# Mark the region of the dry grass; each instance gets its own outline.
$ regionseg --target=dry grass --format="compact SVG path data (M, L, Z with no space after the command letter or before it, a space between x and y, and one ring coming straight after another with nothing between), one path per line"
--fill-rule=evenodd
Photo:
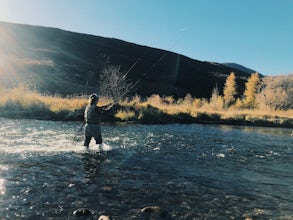
M76 109L80 109L86 105L87 101L84 97L78 98L80 97L70 97L64 98L57 96L43 95L33 91L28 90L25 86L22 85L16 88L6 90L1 92L0 101L0 107L4 109L19 111L22 110L30 111L41 110L48 110L52 112L56 113L64 111L72 111Z
M289 121L292 123L293 117L293 109L285 111L277 110L271 110L270 108L260 109L241 109L241 106L232 106L227 109L223 108L221 101L212 103L205 99L197 99L187 95L185 98L176 100L171 96L165 97L161 97L158 95L153 95L144 100L142 100L138 95L130 99L122 101L119 104L120 108L114 113L116 118L123 121L134 120L139 121L146 118L165 117L166 115L175 116L181 115L188 116L188 119L196 119L204 116L210 120L231 120L255 122L262 121L273 123L277 125L281 125ZM0 89L0 108L1 112L9 112L20 111L29 112L35 114L42 112L45 113L49 112L54 114L58 114L62 113L64 115L77 109L81 109L85 107L87 103L87 97L85 96L64 97L41 94L29 90L24 86L20 86L12 89ZM101 98L99 104L102 105L109 103L109 99Z
M188 115L192 118L196 119L200 119L204 116L204 120L217 121L221 120L228 121L232 121L230 120L263 124L268 123L279 125L286 123L291 120L291 125L293 118L293 111L292 109L284 111L278 110L273 110L269 108L263 109L243 109L236 106L232 106L227 109L224 108L220 99L219 102L213 103L208 102L206 99L197 99L187 96L183 99L176 100L171 97L165 97L163 98L158 95L153 95L146 100L147 101L142 101L137 97L129 101L124 101L122 105L128 106L132 106L138 109L143 108L147 106L151 106L156 108L169 115Z
M133 120L135 117L135 112L130 110L119 110L115 115L115 117L122 120L122 121L126 121Z

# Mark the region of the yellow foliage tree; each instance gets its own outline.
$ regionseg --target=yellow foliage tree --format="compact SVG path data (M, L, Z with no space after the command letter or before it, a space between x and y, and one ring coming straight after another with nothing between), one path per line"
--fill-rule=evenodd
M260 80L258 73L253 73L247 81L245 85L244 98L243 102L245 107L250 108L255 108L257 103L256 102L256 98L258 91Z
M284 110L291 109L293 108L293 73L288 75L270 76L262 78L262 88L257 97L257 100L259 105L258 107L262 109Z
M223 96L225 107L228 107L235 103L235 101L237 93L237 87L235 79L236 79L234 71L233 73L232 71L228 77L227 77L224 88L223 93L224 96Z

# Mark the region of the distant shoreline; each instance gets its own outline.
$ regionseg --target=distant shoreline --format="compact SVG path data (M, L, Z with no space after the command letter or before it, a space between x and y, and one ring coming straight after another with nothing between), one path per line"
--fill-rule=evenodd
M217 103L203 99L197 99L187 95L184 99L175 100L172 96L164 97L157 95L153 95L143 99L138 96L135 96L125 100L121 100L112 107L110 111L103 115L103 121L112 123L119 122L132 122L143 124L170 124L175 123L190 124L194 123L203 124L218 124L248 126L275 127L293 128L293 109L283 110L273 110L269 108L263 109L251 109L234 106L227 108L217 105ZM12 89L7 89L0 98L0 117L20 119L30 119L60 121L82 121L85 107L88 103L87 96L78 96L64 97L48 95L29 90L25 87L19 87ZM98 105L101 106L108 104L112 101L101 96Z
M167 124L194 124L217 125L221 125L242 126L263 127L286 128L293 128L293 119L289 119L282 123L278 123L270 121L260 120L251 121L235 119L228 119L224 120L222 119L216 120L212 119L208 119L202 120L204 119L192 118L188 117L188 118L172 116L168 116L167 115L168 119L163 121L162 119L154 118L150 121L142 120L143 121L137 120L121 120L116 118L112 115L107 115L108 119L103 120L103 123L126 124L135 124L154 125L158 124L162 125ZM20 112L16 113L14 112L6 113L1 112L0 117L8 119L14 119L35 120L58 121L65 122L82 121L82 118L69 118L65 119L66 115L64 114L60 114L56 116L32 115L28 113Z

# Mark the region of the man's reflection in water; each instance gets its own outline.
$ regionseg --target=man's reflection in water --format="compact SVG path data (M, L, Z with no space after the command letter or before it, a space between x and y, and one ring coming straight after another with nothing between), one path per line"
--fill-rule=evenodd
M85 177L87 180L88 178L88 183L97 183L101 181L101 174L100 176L101 166L102 166L104 161L107 159L106 155L105 155L101 153L97 153L91 154L87 153L82 157L82 161L84 165Z

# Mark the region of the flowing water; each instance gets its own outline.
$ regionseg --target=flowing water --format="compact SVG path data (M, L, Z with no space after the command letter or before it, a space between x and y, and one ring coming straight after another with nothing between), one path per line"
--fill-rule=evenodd
M0 219L81 219L72 213L79 208L91 209L96 212L83 218L87 219L97 219L101 214L111 215L113 219L247 219L293 219L293 139L290 129L200 125L196 124L190 125L102 125L104 143L101 150L91 142L92 153L86 153L82 146L82 135L77 131L81 124L31 120L9 120L0 118ZM142 208L151 205L158 206L164 211L164 215L141 213Z

